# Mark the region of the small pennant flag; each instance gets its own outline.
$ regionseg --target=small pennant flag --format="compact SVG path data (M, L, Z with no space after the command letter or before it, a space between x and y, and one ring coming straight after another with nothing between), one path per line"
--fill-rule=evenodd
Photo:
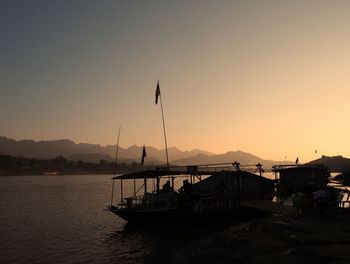
M155 94L155 104L159 103L158 102L158 99L160 95L160 89L159 82L158 80Z
M141 161L141 165L145 164L144 163L144 160L147 155L145 147L145 146L144 144L143 148Z
M299 161L298 156L295 162L297 165Z

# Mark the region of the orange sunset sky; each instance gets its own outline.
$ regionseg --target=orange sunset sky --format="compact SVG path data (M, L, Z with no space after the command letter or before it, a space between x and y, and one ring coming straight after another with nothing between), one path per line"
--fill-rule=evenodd
M267 159L281 160L286 158L293 161L297 156L302 163L326 155L350 156L350 87L350 1L205 1L151 1L2 1L0 5L2 40L0 44L0 78L1 88L0 135L18 139L49 140L67 138L77 142L97 143L102 145L115 144L118 127L122 126L120 145L126 147L135 144L164 148L160 106L154 104L156 81L160 81L169 146L176 146L184 151L198 148L218 153L234 150L243 150Z

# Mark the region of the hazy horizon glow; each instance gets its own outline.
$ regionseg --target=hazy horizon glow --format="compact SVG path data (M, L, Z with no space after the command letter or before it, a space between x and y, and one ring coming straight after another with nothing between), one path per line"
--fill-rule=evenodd
M0 135L18 139L48 140L66 138L79 142L94 143L104 145L115 144L118 126L122 125L121 146L146 145L164 148L160 108L154 104L155 82L159 79L163 100L169 146L176 146L183 150L202 149L215 153L240 150L268 159L279 160L300 158L301 163L325 155L337 155L350 156L348 113L350 109L350 48L350 1L344 1L167 1L154 1L141 2L119 1L60 1L56 2L38 1L2 1L0 5L2 41L0 45L1 62Z

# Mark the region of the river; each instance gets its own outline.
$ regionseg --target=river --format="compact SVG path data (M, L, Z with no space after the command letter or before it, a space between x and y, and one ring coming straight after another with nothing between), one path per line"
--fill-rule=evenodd
M135 227L128 226L126 222L110 212L102 210L110 203L111 185L111 175L58 175L56 176L5 176L0 178L0 263L133 263L162 262L162 258L171 258L171 254L188 243L200 238L205 235L202 229L180 227L181 231L172 227L153 228Z

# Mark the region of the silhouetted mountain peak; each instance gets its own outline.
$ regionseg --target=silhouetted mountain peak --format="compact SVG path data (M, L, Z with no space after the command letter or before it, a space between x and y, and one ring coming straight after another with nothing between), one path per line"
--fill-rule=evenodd
M344 158L344 157L340 155L336 156L328 156L322 155L322 157L320 158L309 162L308 164L322 164L329 168L330 171L337 172L342 172L349 171L350 169L350 159L348 158Z

